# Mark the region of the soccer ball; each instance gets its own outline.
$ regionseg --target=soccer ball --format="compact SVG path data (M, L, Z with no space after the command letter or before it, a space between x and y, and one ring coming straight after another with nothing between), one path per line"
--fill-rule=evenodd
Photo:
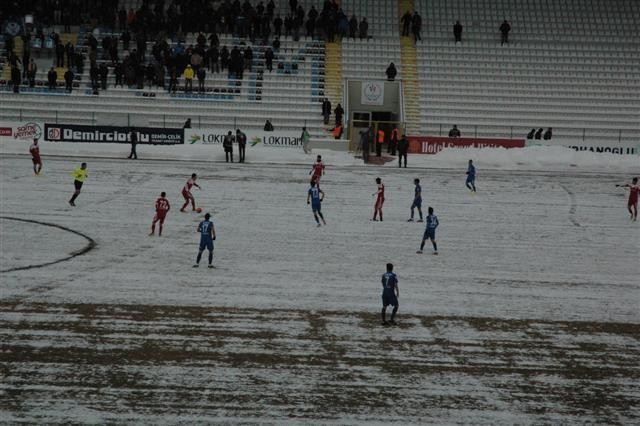
M199 213L203 212L202 211L202 208L198 207L197 209L196 207L196 212Z

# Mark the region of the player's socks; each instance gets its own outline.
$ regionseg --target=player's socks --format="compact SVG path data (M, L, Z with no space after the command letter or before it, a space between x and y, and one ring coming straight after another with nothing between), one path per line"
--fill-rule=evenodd
M383 307L381 313L382 323L383 325L387 323L386 320L386 307Z
M436 252L438 251L436 242L434 241L432 242L435 253Z
M209 265L212 265L213 256L213 252L212 251L210 252L209 253L208 261Z
M420 247L420 251L422 251L424 249L425 241L426 240L422 240Z

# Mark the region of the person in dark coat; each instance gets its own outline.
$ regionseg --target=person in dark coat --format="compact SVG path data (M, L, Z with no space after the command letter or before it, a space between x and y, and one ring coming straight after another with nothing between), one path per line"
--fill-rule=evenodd
M540 140L542 138L543 128L539 128L534 137L536 140Z
M70 68L65 72L64 77L64 78L66 85L66 90L70 93L72 92L74 75L71 69Z
M131 150L130 154L128 158L131 159L137 159L138 157L137 156L136 147L138 140L136 131L130 130L130 136Z
M267 48L265 52L265 65L268 71L272 73L273 65L272 67L274 56L273 50L271 48Z
M501 45L504 45L504 43L509 43L508 38L511 27L507 20L505 19L498 30L501 32Z
M456 25L455 23L453 27L453 32L456 44L458 42L461 42L461 39L463 28L459 21L456 21Z
M99 72L102 90L106 90L107 86L108 66L104 63L102 63L99 68Z
M344 112L344 110L339 102L338 104L334 110L336 126L340 124L342 124L342 120Z
M407 165L407 155L409 146L409 142L405 135L403 134L401 139L399 140L397 144L398 154L398 163L399 167L402 167L402 160L404 157L404 166L406 169Z
M52 66L47 75L48 83L48 87L50 90L56 88L57 74L57 73L54 68Z
M452 138L456 138L461 136L461 132L460 131L457 127L457 125L453 125L452 129L449 132L448 136Z
M65 49L64 45L60 42L59 41L55 48L56 56L56 67L64 67L64 63Z
M393 62L392 61L386 70L387 80L390 81L394 81L397 74L397 70Z
M225 154L225 161L233 163L233 146L234 136L233 136L231 131L228 131L228 133L225 137L223 141L223 146Z
M263 130L266 131L274 131L274 128L271 122L267 119L264 126Z
M358 28L358 22L356 17L355 14L350 18L349 23L349 38L353 38L355 41Z
M360 23L359 28L359 38L362 39L367 39L368 35L368 23L365 16Z
M329 98L325 98L322 104L322 114L324 118L324 124L328 124L329 122L330 117L331 113L331 102L327 99Z
M543 137L544 140L550 140L552 137L552 129L550 126L544 134Z
M412 17L411 13L407 10L403 16L402 15L401 21L403 29L402 30L402 36L409 36L410 28L412 21Z
M416 44L418 40L421 40L420 31L421 33L422 20L421 16L416 12L414 12L412 19L412 25L411 29L414 36L414 41Z
M245 160L245 151L247 138L245 134L239 129L237 129L236 132L236 140L238 144L239 156L239 162L244 164Z
M527 134L526 138L529 139L533 139L536 131L535 128L534 129L530 129L532 130Z
M11 70L11 81L13 85L13 92L15 93L19 93L19 89L21 82L21 73L20 69L16 66L13 66Z

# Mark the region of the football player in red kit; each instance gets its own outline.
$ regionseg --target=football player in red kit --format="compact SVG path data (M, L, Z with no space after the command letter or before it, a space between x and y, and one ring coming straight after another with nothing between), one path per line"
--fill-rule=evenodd
M159 231L158 235L160 236L162 235L163 225L166 215L170 209L170 205L166 197L166 193L162 192L159 197L156 201L155 205L156 213L153 219L152 223L150 236L154 236L156 222L159 222Z
M371 195L377 196L377 198L374 207L374 212L373 221L377 221L378 212L380 217L380 221L383 221L382 207L385 199L384 196L384 185L379 177L375 179L378 186L377 192Z
M311 178L311 182L315 181L318 186L319 187L321 176L324 175L324 171L325 167L322 161L321 156L322 155L318 155L317 158L316 162L312 167L311 171L308 173L313 176Z
M628 210L631 216L631 220L637 221L638 205L638 201L640 190L640 186L638 183L638 178L634 177L631 184L619 185L615 185L618 186L626 187L630 190L628 202Z
M202 188L196 183L197 176L194 172L186 183L182 190L182 194L185 199L185 203L179 211L184 212L186 207L188 206L189 202L191 202L193 211L196 211L195 200L191 192L191 188L194 186L200 189Z
M42 167L42 162L40 156L39 148L38 143L38 139L34 137L33 144L30 146L29 151L32 156L33 167L35 175L39 175L41 171Z

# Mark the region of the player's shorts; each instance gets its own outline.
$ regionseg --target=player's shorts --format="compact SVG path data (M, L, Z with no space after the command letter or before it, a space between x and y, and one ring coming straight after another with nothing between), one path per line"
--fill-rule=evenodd
M636 198L629 198L628 203L628 207L633 207L631 206L637 207L638 203L638 199Z
M430 239L435 240L435 229L426 229L423 236L423 240L425 240Z
M320 212L321 208L321 202L312 202L311 205L312 211L316 212Z
M419 198L416 200L415 198L411 206L411 209L416 208L421 208L422 203L422 199L420 198Z
M475 179L475 176L473 175L467 175L466 183L474 183Z
M32 156L32 161L34 165L42 165L41 159L40 157L34 158Z
M154 218L154 222L157 221L164 222L167 212L165 211L158 211L160 212L156 212L156 214Z
M391 306L398 307L398 301L396 295L392 291L386 292L388 291L384 291L382 296L382 300L383 306L384 307L391 305Z
M79 191L81 188L83 184L83 182L76 180L74 180L74 185L75 189Z
M189 192L183 190L182 193L182 194L185 199L185 200L189 200L193 199L193 195Z
M381 209L385 200L385 199L380 197L376 200L375 207L377 209Z
M201 237L200 245L199 246L199 250L201 251L205 250L205 248L212 252L213 248L213 242L212 238L208 237Z

